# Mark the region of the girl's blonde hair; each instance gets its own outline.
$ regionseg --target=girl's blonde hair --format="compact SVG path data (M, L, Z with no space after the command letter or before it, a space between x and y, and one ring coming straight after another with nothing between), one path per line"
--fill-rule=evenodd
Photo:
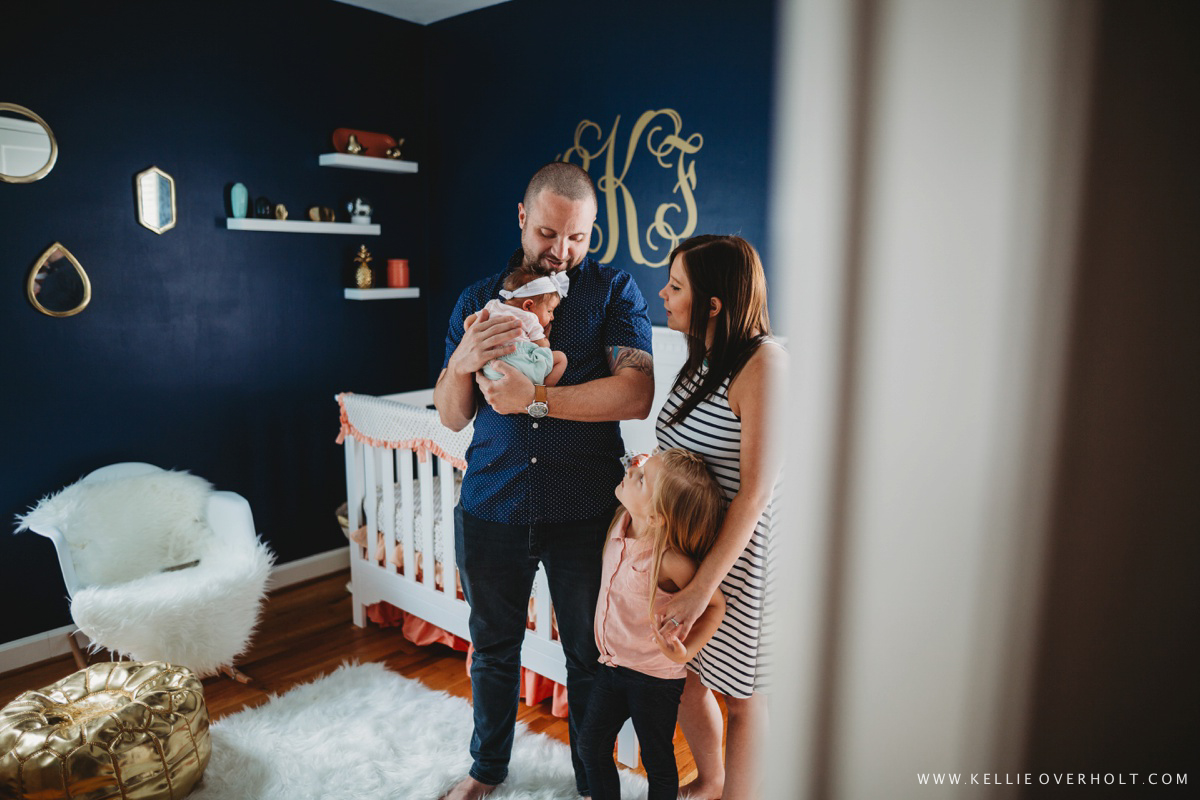
M715 543L724 514L724 497L719 485L701 457L682 448L671 448L658 454L660 464L656 483L652 493L652 504L656 521L651 528L656 541L651 575L650 614L652 618L662 557L668 549L676 550L699 563L707 556Z

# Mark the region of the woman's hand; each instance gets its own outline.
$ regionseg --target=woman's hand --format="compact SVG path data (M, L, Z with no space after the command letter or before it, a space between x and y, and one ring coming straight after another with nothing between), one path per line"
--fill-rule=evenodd
M679 591L660 607L657 614L657 634L665 639L669 636L682 642L687 639L695 622L704 612L709 605L712 596L701 591L697 582L694 581Z

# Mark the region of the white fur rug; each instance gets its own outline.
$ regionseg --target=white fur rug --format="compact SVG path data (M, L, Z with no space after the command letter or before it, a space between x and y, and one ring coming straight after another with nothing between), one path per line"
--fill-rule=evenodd
M359 800L434 800L467 772L471 761L468 750L472 727L470 705L463 699L430 690L377 664L343 666L331 674L278 696L263 705L225 717L212 725L212 756L201 784L188 800L306 800L352 798ZM577 798L567 745L545 735L530 733L519 722L508 779L488 800L573 800ZM647 790L643 777L622 770L622 797L626 800L643 800Z

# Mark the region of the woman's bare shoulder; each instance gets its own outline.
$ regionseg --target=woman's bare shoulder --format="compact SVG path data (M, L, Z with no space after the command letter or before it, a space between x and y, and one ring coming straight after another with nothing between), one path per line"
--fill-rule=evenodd
M740 416L738 409L743 398L756 397L767 390L781 386L785 378L788 366L788 354L784 347L773 340L768 340L758 346L731 383L728 394L733 411Z

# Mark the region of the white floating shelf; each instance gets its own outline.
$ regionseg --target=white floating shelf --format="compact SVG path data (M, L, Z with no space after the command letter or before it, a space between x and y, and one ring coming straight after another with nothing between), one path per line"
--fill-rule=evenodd
M341 153L327 153L319 155L319 165L324 166L395 173L418 173L418 162Z
M419 298L419 288L412 287L404 288L376 288L366 289L348 288L344 289L344 299L355 300L407 299L407 298Z
M280 220L253 218L227 218L227 229L231 230L277 232L333 234L364 235L377 236L381 234L380 224L362 224L343 222L320 222L293 220Z

